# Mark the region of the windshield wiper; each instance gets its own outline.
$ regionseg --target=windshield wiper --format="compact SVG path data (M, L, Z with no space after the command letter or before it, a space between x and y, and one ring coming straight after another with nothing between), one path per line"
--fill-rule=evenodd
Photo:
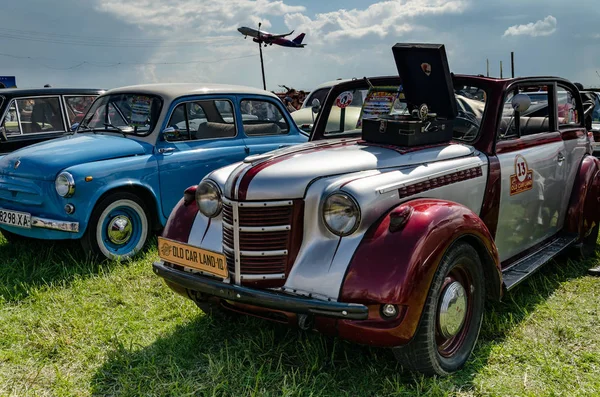
M124 137L127 137L126 131L123 129L114 125L111 123L104 123L104 126L107 128L112 128L116 130L122 134L123 134Z

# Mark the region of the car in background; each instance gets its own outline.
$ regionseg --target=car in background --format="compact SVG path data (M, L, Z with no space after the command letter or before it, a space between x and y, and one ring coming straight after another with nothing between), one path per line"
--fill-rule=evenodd
M143 248L152 232L162 228L185 188L196 184L209 172L242 160L246 157L305 142L308 138L301 133L278 98L269 92L238 86L191 84L158 84L127 87L111 90L98 97L79 125L75 134L19 150L0 158L0 232L10 241L28 239L60 240L71 239L79 240L86 251L109 258L128 258Z
M600 88L589 88L579 92L580 93L584 102L584 106L586 105L590 107L586 109L586 113L589 112L591 116L591 131L593 135L594 139L593 147L595 156L598 157L600 156Z
M350 81L349 79L339 79L321 84L308 95L300 109L292 113L292 117L301 130L310 133L312 129L320 109L332 87L338 84ZM361 109L365 96L365 92L354 92L350 102L344 105L343 111L340 107L332 110L328 124L328 130L334 130L345 131L355 129L360 115Z
M80 89L41 88L37 89L0 89L0 156L29 145L63 136L72 132L72 125L80 122L96 97L105 91L98 89Z

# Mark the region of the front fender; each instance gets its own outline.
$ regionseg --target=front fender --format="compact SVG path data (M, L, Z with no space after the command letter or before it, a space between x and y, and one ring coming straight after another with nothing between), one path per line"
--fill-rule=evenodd
M143 189L154 199L153 208L161 224L165 224L166 218L160 209L160 194L157 164L150 156L135 156L131 157L94 162L76 165L65 169L75 177L76 191L74 196L63 201L75 204L76 210L76 216L80 224L80 230L84 231L94 208L100 198L109 191L121 188L136 188ZM85 177L92 177L89 181Z
M372 307L386 303L395 304L403 308L403 318L400 324L393 329L376 320L364 326L357 322L345 321L339 328L344 337L357 340L353 335L362 333L359 339L363 342L372 341L381 346L393 346L408 342L413 336L417 328L433 277L444 254L452 244L459 240L465 239L475 247L480 254L489 291L493 295L501 295L501 273L498 253L490 233L481 219L469 209L455 202L433 199L418 199L401 204L388 213L369 229L358 248L350 264L341 290L340 301L344 302L361 303ZM412 212L403 228L394 232L389 230L393 217Z
M586 156L581 163L573 188L565 221L565 227L568 232L572 233L576 233L582 238L586 236L590 231L600 220L600 208L599 204L600 198L600 160L592 156Z

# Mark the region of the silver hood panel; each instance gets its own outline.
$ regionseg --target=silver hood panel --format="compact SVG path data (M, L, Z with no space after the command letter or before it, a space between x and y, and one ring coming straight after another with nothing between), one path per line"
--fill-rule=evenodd
M377 146L371 146L349 142L333 141L330 145L308 148L303 144L295 150L290 150L284 154L273 156L269 159L255 162L252 166L261 168L251 179L247 187L246 200L273 200L299 198L304 197L307 188L313 180L329 176L353 173L363 171L405 167L410 167L469 156L473 154L473 149L468 146L456 144L420 149L402 154L395 150ZM252 172L250 165L238 168L244 172ZM240 184L241 176L236 183ZM229 180L228 185L233 181Z

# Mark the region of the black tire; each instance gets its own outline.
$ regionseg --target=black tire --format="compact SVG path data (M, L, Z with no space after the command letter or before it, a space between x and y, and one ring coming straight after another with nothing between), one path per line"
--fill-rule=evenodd
M92 212L87 228L81 240L81 244L85 252L93 256L104 257L110 259L129 259L145 247L152 231L152 219L143 200L134 194L127 192L114 192L101 199ZM123 243L112 241L108 231L119 218L128 220L131 227L130 237L127 239L127 232L122 232Z
M600 225L596 224L587 236L584 237L580 243L575 246L578 255L580 259L585 259L592 258L596 256L597 244L599 233L599 226Z
M430 375L436 375L445 376L462 368L470 356L476 344L483 319L485 296L485 282L481 261L476 250L470 245L466 243L458 243L449 249L444 256L434 276L422 315L420 323L414 338L406 345L393 348L394 355L404 368ZM465 316L461 326L454 336L446 338L441 331L439 320L441 297L456 281L463 286L466 299Z
M4 237L7 241L8 243L13 244L21 244L26 243L32 240L31 238L19 235L5 230L1 230L0 232Z

